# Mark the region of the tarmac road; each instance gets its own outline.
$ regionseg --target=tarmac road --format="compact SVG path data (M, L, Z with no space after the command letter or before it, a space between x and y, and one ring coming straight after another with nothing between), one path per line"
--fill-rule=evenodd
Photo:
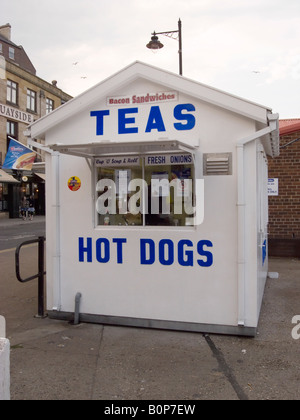
M16 248L19 244L23 242L39 236L45 236L45 216L35 216L33 221L28 220L23 222L23 219L0 219L0 251L7 249Z

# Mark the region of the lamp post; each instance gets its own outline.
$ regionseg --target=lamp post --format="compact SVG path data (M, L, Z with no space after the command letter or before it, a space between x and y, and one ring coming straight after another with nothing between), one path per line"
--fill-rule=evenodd
M178 30L173 31L159 32L158 33L154 32L152 34L151 41L146 45L148 49L157 50L163 48L164 45L160 42L157 36L158 35L164 35L169 37L173 39L177 39L179 42L179 74L182 75L182 24L180 19L179 18L178 25ZM174 36L175 33L175 38Z

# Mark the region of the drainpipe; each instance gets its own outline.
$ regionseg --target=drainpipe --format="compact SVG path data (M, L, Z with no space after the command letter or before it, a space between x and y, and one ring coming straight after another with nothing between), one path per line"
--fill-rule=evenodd
M52 163L52 186L53 190L52 203L53 212L55 215L55 225L54 229L55 235L53 242L54 249L53 252L53 301L54 305L53 310L57 311L61 311L61 234L60 211L60 156L59 152L54 152L51 159Z
M238 196L237 200L238 214L238 326L245 326L245 309L246 281L245 283L246 275L245 271L246 259L246 247L245 240L246 230L245 209L246 205L245 198L245 188L244 153L244 149L246 145L266 135L270 134L278 129L278 122L279 114L268 114L268 127L260 130L247 137L240 140L237 144L237 165L238 187Z
M51 195L52 203L52 209L55 216L55 226L52 231L54 236L53 243L54 248L52 257L53 265L53 280L54 284L53 289L53 311L61 311L61 235L60 231L61 226L60 219L60 153L49 148L31 138L31 133L30 129L23 132L27 137L27 145L39 149L44 152L51 155L52 175L51 180L52 190Z

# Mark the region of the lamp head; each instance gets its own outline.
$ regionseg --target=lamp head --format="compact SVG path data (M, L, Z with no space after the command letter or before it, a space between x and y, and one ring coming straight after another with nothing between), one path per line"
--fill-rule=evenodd
M151 36L151 40L146 46L146 47L152 50L157 50L163 48L164 46L159 40L154 31L152 38Z

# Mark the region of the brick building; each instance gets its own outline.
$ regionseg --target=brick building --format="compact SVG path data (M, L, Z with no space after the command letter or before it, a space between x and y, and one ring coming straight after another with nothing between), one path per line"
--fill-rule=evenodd
M27 126L71 99L71 96L59 89L56 81L49 83L37 76L35 68L22 46L16 45L11 39L11 28L10 24L0 26L0 169L3 164L9 144L9 136L26 145L27 138L23 135ZM12 182L13 178L6 176L1 171L0 182L0 217L5 213L12 217L19 217L19 203L24 195L34 195L35 199L37 212L44 213L44 177L38 175L38 170L27 173L17 173L13 170L11 174L20 183ZM37 155L36 163L43 161L43 156Z
M269 177L278 179L278 196L269 196L269 254L273 256L281 256L296 257L300 258L300 119L293 119L289 120L280 120L280 156L274 159L269 159Z

